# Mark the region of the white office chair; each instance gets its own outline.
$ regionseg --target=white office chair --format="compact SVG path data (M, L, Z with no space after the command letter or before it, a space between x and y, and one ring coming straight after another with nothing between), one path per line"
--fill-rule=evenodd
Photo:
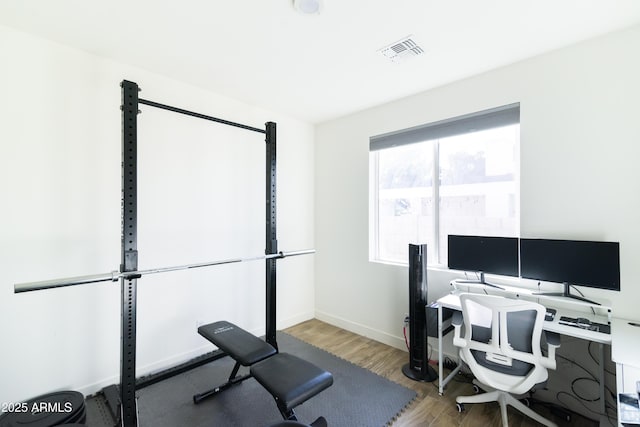
M536 413L512 395L522 395L528 393L535 386L544 383L548 377L547 369L556 369L555 350L559 345L559 338L557 334L547 333L548 355L544 357L541 351L541 342L542 328L546 310L542 305L533 302L513 299L497 296L474 294L461 294L462 315L458 312L453 321L455 329L454 345L460 347L459 354L476 378L474 385L487 392L470 396L458 396L456 400L459 412L465 409L463 403L479 403L496 401L500 404L503 426L508 427L507 405L511 405L522 413L547 426L557 425ZM464 336L461 326L464 321Z

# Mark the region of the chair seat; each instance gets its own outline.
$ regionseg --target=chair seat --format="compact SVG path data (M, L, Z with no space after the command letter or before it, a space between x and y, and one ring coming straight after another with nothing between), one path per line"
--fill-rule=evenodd
M271 357L255 364L250 367L252 376L266 389L271 393L278 402L288 411L327 388L333 384L333 376L328 372L309 362L287 353L279 353Z
M234 359L244 366L250 366L273 355L277 352L275 348L261 339L227 321L220 321L198 327L198 333L211 342Z
M485 352L475 350L471 350L472 355L478 364L487 368L506 375L511 375L523 377L527 375L534 367L534 365L526 362L515 359L512 360L512 364L508 366L493 362L487 358L487 353Z

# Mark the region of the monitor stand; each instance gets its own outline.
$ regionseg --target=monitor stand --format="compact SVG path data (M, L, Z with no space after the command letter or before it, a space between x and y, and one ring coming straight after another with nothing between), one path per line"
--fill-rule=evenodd
M485 277L484 272L479 272L480 276L479 280L456 280L456 283L461 284L479 284L495 288L502 290L506 290L502 287L485 281Z
M562 297L579 300L587 303L597 305L601 305L601 304L583 297L571 294L570 291L570 284L567 282L563 282L563 292L553 293L549 293L541 292L535 293L532 295L555 296Z

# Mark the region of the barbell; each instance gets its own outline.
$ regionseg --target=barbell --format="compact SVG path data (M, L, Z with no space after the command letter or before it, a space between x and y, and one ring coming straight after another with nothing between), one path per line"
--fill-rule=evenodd
M19 293L85 284L111 281L115 282L121 279L130 280L136 279L145 275L205 267L228 264L252 261L274 259L279 259L288 257L315 253L315 249L309 249L287 252L282 252L245 258L237 258L166 267L154 268L149 269L123 272L116 271L100 274L80 276L42 281L22 283L14 285L14 293Z

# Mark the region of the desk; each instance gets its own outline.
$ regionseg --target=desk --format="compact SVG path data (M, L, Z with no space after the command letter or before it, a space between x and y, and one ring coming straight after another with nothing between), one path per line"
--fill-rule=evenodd
M612 332L614 345L612 345L612 359L616 364L616 381L618 397L618 424L622 425L620 394L636 394L636 382L640 381L640 327L633 326L628 322L639 323L625 319L614 319L612 323Z
M557 311L553 321L544 321L543 330L554 332L564 335L584 339L598 343L600 361L604 361L604 344L612 344L612 335L560 324L559 320L561 316L576 317L585 317L594 322L606 324L610 323L611 311L608 307L597 306L606 310L607 314L601 315L591 314L574 310L557 307L553 302L559 302L557 297L551 297L539 295L535 295L530 291L518 288L510 288L505 286L503 291L486 289L492 293L499 293L506 297L517 298L535 299L544 306L556 308ZM442 312L443 308L459 311L461 310L460 296L462 292L456 288L453 292L437 300L438 310L438 355L439 395L443 394L445 385L457 374L461 367L460 363L447 377L443 379L443 357L442 348L443 316ZM605 397L605 376L604 363L599 363L600 414L606 418ZM579 308L590 305L583 302L573 302L563 298L561 302ZM451 282L455 289L455 283ZM481 284L480 289L485 288Z

